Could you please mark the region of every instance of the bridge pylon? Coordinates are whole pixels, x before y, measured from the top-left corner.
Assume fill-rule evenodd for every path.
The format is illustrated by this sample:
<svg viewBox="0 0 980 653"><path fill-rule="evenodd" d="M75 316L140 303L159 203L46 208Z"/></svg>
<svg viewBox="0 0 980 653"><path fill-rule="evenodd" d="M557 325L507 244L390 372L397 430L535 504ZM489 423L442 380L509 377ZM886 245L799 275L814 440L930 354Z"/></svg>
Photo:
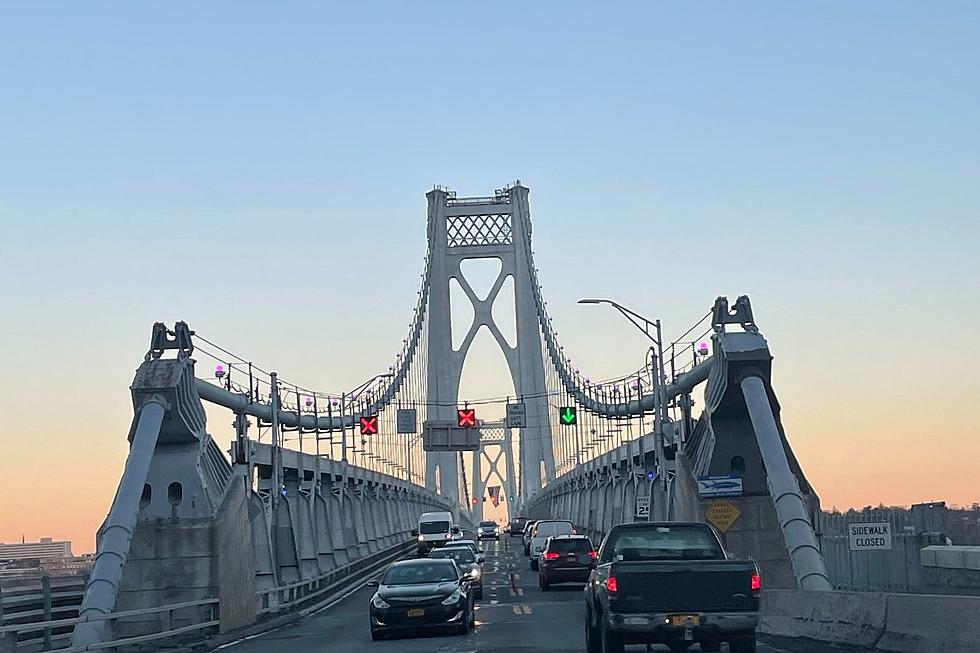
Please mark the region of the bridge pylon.
<svg viewBox="0 0 980 653"><path fill-rule="evenodd" d="M526 427L520 430L521 497L530 497L556 476L539 321L540 311L535 298L530 245L531 227L527 188L518 182L490 197L457 198L451 191L438 188L427 193L430 278L428 334L427 420L453 420L459 396L460 378L469 348L481 327L486 327L503 352L518 398L526 405ZM426 481L430 489L436 489L436 474L441 494L458 502L458 461L452 453L428 453ZM460 264L467 259L489 259L500 260L501 268L486 298L481 300L461 272ZM474 318L458 349L453 348L450 279L456 279L472 305ZM508 276L513 279L516 323L516 344L512 347L495 322L492 309Z"/></svg>

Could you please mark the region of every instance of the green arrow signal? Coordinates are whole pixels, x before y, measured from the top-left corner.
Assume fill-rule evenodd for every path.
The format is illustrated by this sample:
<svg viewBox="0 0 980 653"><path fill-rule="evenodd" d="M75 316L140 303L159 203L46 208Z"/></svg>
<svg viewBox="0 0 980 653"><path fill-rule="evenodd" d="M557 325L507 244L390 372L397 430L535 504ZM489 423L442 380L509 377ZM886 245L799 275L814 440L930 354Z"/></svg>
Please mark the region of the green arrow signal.
<svg viewBox="0 0 980 653"><path fill-rule="evenodd" d="M562 407L560 411L560 420L565 425L574 425L577 420L577 412L575 407Z"/></svg>

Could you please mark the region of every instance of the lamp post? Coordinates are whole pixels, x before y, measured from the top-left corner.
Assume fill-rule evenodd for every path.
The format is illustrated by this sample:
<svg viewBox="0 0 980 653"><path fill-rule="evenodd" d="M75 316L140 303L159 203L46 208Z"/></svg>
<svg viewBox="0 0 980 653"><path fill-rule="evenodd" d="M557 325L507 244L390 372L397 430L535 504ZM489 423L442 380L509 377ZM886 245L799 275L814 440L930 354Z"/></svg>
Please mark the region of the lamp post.
<svg viewBox="0 0 980 653"><path fill-rule="evenodd" d="M663 360L663 345L660 319L650 320L612 300L606 299L579 299L578 304L609 304L625 317L650 340L657 346L657 384L654 432L655 453L657 460L658 473L655 482L654 515L656 520L667 520L669 513L668 503L669 497L664 450L664 427L666 420L666 381Z"/></svg>

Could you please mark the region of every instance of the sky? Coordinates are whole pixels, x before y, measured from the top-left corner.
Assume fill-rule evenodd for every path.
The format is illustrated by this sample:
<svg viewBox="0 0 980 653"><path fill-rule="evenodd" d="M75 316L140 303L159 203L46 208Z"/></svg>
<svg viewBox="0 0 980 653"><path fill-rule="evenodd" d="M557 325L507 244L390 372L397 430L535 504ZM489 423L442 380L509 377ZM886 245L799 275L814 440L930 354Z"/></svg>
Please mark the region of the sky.
<svg viewBox="0 0 980 653"><path fill-rule="evenodd" d="M152 322L185 320L199 333L299 382L328 391L347 389L390 365L410 320L425 251L425 192L438 184L478 196L518 179L530 188L536 260L555 326L577 365L597 379L640 368L646 342L613 312L574 303L583 296L610 297L664 322L667 337L677 336L707 311L716 296L748 294L774 356L774 382L789 440L826 508L941 500L967 504L980 499L975 477L980 441L976 417L980 221L980 6L973 2L519 3L129 3L9 2L0 6L0 337L6 370L0 377L1 542L50 536L74 540L76 552L90 551L122 470L132 409L128 386L147 348ZM499 354L477 342L464 371L463 396L495 396L508 387ZM211 430L227 440L228 420L212 413Z"/></svg>

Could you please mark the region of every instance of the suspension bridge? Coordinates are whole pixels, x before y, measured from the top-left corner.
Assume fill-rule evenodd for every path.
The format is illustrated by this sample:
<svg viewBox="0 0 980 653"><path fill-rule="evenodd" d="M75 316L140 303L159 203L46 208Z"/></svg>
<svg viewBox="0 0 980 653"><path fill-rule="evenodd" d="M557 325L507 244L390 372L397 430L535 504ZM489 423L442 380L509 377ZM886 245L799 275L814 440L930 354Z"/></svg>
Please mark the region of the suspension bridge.
<svg viewBox="0 0 980 653"><path fill-rule="evenodd" d="M534 261L529 190L518 182L482 197L461 197L440 186L427 193L427 251L410 325L389 366L355 388L338 392L314 389L223 345L219 336L196 333L187 323L153 324L149 347L131 385L134 416L128 435L130 452L106 520L99 529L96 561L77 617L24 628L0 626L10 650L96 650L241 632L283 614L304 614L408 551L417 514L431 510L451 511L458 525L471 530L481 517L488 485L500 487L509 516L565 517L596 539L614 524L642 519L713 521L733 553L759 562L768 591L790 592L779 601L801 613L771 618L770 627L819 638L832 628L812 615L835 612L839 640L878 630L879 645L891 625L862 623L857 606L835 591L814 529L820 501L793 453L772 382L773 358L747 297L709 299L680 336L667 341L660 325L611 300L582 300L611 305L645 332L651 343L634 369L615 378L595 378L574 365L549 314ZM459 397L462 370L475 336L485 327L504 355L515 394L485 400L504 409L504 415L463 425L463 413L484 403ZM208 432L204 402L230 411L236 433L229 451L223 451ZM482 299L462 272L464 260L498 259L500 271ZM472 309L473 321L463 332L453 333L451 285L457 283ZM516 328L496 322L494 306L511 301ZM933 630L904 633L904 641L920 647ZM703 391L703 409L695 415L695 391Z"/></svg>

